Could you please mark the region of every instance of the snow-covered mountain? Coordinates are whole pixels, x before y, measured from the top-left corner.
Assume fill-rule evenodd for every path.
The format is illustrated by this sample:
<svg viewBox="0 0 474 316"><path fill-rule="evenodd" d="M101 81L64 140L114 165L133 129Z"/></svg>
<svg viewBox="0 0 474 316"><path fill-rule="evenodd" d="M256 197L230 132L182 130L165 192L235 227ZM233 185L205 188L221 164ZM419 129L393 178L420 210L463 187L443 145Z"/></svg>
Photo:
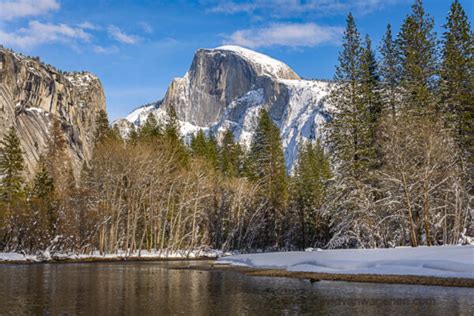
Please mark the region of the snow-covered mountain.
<svg viewBox="0 0 474 316"><path fill-rule="evenodd" d="M313 140L321 136L321 125L328 119L326 100L332 84L325 81L303 80L286 64L257 52L237 46L223 46L213 49L200 49L196 53L189 71L181 78L177 78L172 81L163 100L143 106L135 110L125 118L115 122L125 135L133 123L137 127L145 122L152 111L159 120L164 117L168 106L174 107L181 122L181 131L184 136L188 136L202 129L215 134L219 140L226 129L231 129L240 143L248 146L258 122L258 114L261 107L266 108L274 121L280 128L288 169L293 166L299 146L304 140Z"/></svg>

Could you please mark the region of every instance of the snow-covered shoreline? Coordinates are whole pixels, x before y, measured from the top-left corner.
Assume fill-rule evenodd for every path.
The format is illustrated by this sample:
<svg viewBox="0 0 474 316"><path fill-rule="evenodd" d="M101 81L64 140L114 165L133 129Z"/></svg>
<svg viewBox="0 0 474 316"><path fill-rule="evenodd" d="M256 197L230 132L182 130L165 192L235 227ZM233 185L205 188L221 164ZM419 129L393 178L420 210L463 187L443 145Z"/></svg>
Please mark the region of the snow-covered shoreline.
<svg viewBox="0 0 474 316"><path fill-rule="evenodd" d="M0 263L13 263L56 262L60 262L71 261L75 262L88 261L100 261L109 260L113 261L126 260L162 260L181 259L185 260L210 259L215 259L224 254L220 251L216 250L195 250L189 251L185 250L171 251L144 251L129 253L122 251L112 254L101 254L97 251L90 254L57 253L53 254L47 251L34 255L11 252L7 253L0 253Z"/></svg>
<svg viewBox="0 0 474 316"><path fill-rule="evenodd" d="M463 278L474 279L474 246L465 246L419 247L415 248L407 247L384 249L354 249L293 252L266 253L230 256L218 259L217 264L223 264L260 269L279 269L291 272L303 272L345 274L403 275L410 276L423 276L447 278Z"/></svg>

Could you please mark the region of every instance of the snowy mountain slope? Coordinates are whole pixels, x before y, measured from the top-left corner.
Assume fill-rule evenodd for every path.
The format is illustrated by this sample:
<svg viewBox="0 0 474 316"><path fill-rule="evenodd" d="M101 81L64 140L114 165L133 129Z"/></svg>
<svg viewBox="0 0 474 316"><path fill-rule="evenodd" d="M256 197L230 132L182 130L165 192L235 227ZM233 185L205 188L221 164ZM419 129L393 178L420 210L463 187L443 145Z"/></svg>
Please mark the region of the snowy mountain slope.
<svg viewBox="0 0 474 316"><path fill-rule="evenodd" d="M239 142L244 145L249 145L258 122L258 113L261 108L266 108L280 129L288 170L294 165L299 145L305 140L314 140L322 135L321 127L328 118L326 99L333 84L325 81L303 80L287 65L265 55L237 46L224 46L214 49L200 49L196 53L189 71L181 78L177 78L172 81L163 100L136 109L124 119L115 122L126 136L131 124L139 127L152 111L159 121L164 115L168 106L174 106L181 123L181 132L186 137L202 129L215 134L219 140L226 129L231 129Z"/></svg>

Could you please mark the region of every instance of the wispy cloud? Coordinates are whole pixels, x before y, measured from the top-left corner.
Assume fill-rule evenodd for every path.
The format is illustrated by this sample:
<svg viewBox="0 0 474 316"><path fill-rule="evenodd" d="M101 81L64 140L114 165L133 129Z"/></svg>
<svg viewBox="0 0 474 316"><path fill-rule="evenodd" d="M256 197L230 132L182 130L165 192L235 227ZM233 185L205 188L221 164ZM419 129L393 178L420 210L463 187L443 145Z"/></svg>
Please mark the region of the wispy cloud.
<svg viewBox="0 0 474 316"><path fill-rule="evenodd" d="M117 41L122 43L129 44L134 44L138 43L139 39L137 36L131 35L125 33L118 27L114 25L110 25L108 28L108 32L111 37Z"/></svg>
<svg viewBox="0 0 474 316"><path fill-rule="evenodd" d="M219 2L209 9L210 12L230 14L242 13L255 14L269 14L273 16L298 16L307 15L313 13L336 15L340 14L344 15L351 11L364 14L379 10L387 6L402 2L406 2L408 0L310 0L306 1L294 0L253 0L249 1L237 2L231 1Z"/></svg>
<svg viewBox="0 0 474 316"><path fill-rule="evenodd" d="M145 22L139 22L138 24L142 29L145 33L150 34L154 32L153 27L149 24Z"/></svg>
<svg viewBox="0 0 474 316"><path fill-rule="evenodd" d="M92 48L93 51L98 54L107 54L105 55L117 53L120 50L115 45L108 47L106 47L98 45L93 45Z"/></svg>
<svg viewBox="0 0 474 316"><path fill-rule="evenodd" d="M27 28L21 28L15 32L9 33L0 30L0 42L5 45L15 47L25 48L27 49L45 43L74 43L78 41L85 42L89 42L91 38L91 35L81 28L77 27L72 27L65 24L54 24L44 23L37 21L30 21Z"/></svg>
<svg viewBox="0 0 474 316"><path fill-rule="evenodd" d="M252 48L277 46L298 47L312 47L326 43L337 43L343 31L341 27L325 26L321 26L314 23L280 23L261 28L256 28L239 30L225 37L224 44L234 44Z"/></svg>
<svg viewBox="0 0 474 316"><path fill-rule="evenodd" d="M60 8L60 4L55 0L0 0L0 18L8 21L17 18L42 15Z"/></svg>
<svg viewBox="0 0 474 316"><path fill-rule="evenodd" d="M99 30L100 28L100 27L88 21L85 21L85 22L78 24L78 28L79 27L83 29L90 30Z"/></svg>

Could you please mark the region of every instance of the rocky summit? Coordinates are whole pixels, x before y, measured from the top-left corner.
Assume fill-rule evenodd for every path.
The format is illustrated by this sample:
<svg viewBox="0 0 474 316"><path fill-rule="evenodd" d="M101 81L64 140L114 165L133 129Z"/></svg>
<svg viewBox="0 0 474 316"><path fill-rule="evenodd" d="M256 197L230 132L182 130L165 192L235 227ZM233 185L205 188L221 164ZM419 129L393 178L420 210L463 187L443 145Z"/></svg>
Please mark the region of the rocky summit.
<svg viewBox="0 0 474 316"><path fill-rule="evenodd" d="M232 130L238 141L242 144L248 146L258 121L259 108L265 108L280 129L288 170L293 166L299 146L304 140L314 140L322 135L321 126L328 118L326 99L332 85L329 81L303 80L286 64L260 53L237 46L223 46L213 49L199 49L194 56L190 69L182 78L177 78L172 81L163 100L140 107L124 118L115 122L125 136L132 124L138 127L145 122L150 112L154 113L158 119L163 117L168 106L174 107L181 122L181 131L184 136L189 136L201 129L215 134L219 140L226 128Z"/></svg>
<svg viewBox="0 0 474 316"><path fill-rule="evenodd" d="M58 119L61 123L65 138L67 142L67 151L77 177L83 162L88 160L92 154L96 114L101 110L105 110L105 98L102 86L99 79L93 74L86 72L65 73L41 62L36 58L25 57L10 50L0 47L0 139L11 126L15 127L21 142L29 179L33 176L40 155L46 153L51 123L54 118Z"/></svg>

